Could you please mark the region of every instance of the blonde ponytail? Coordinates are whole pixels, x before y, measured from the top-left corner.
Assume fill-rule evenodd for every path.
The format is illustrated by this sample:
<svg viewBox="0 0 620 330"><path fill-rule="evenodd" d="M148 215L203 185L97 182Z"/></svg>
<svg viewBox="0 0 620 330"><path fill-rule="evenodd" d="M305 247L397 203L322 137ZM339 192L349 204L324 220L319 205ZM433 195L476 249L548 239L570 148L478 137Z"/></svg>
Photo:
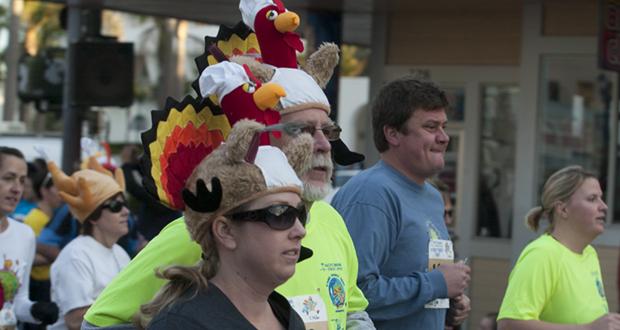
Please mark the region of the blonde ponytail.
<svg viewBox="0 0 620 330"><path fill-rule="evenodd" d="M558 202L566 202L582 184L588 178L592 178L596 179L595 175L585 170L580 166L572 165L574 166L568 166L557 171L550 176L544 184L541 196L541 206L533 207L527 214L525 218L526 226L532 230L537 231L540 225L540 221L543 216L549 221L550 225L545 231L549 233L553 231L555 223L555 207Z"/></svg>
<svg viewBox="0 0 620 330"><path fill-rule="evenodd" d="M185 266L172 266L162 271L158 269L156 276L168 281L155 296L152 301L141 306L138 312L134 315L133 320L134 325L139 329L146 329L151 320L164 309L170 306L182 296L189 294L188 299L195 297L199 292L207 289L208 285L208 281L216 272L218 260L211 260L207 259L194 266L189 267Z"/></svg>
<svg viewBox="0 0 620 330"><path fill-rule="evenodd" d="M542 207L541 206L537 206L529 210L529 211L525 217L525 223L527 227L531 230L535 232L538 230L542 216L544 212Z"/></svg>

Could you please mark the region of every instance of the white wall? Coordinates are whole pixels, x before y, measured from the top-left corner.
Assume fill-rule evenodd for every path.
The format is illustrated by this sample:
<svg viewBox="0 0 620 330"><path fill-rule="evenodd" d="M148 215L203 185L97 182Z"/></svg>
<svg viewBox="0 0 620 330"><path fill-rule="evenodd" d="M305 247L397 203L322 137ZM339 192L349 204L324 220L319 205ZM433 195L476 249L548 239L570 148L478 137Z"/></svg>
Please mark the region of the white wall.
<svg viewBox="0 0 620 330"><path fill-rule="evenodd" d="M364 145L365 141L360 141L361 134L360 130L363 129L363 113L369 100L369 95L370 81L369 77L362 76L358 77L340 77L339 84L338 117L337 121L342 130L341 137L350 149L354 151L363 152L365 147Z"/></svg>
<svg viewBox="0 0 620 330"><path fill-rule="evenodd" d="M62 152L62 140L60 136L56 137L32 136L0 136L0 146L7 146L19 149L24 155L27 161L33 160L35 158L41 157L39 153L35 150L35 146L44 150L49 160L52 160L58 164L61 164Z"/></svg>

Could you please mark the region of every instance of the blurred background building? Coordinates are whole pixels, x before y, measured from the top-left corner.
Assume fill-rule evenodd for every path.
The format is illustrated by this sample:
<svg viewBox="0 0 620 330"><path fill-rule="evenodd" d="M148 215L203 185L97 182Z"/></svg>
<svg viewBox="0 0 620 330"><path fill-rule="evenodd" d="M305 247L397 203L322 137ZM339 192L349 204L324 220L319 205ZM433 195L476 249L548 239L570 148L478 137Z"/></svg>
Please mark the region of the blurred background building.
<svg viewBox="0 0 620 330"><path fill-rule="evenodd" d="M452 103L448 128L451 139L445 171L439 177L450 185L455 206L455 230L459 237L456 246L460 257L470 257L473 274L470 290L473 306L470 329L487 313L498 310L511 266L523 247L536 235L527 231L522 220L526 212L537 203L543 181L552 172L569 164L579 164L595 172L604 186L609 211L607 231L595 242L600 256L610 310L619 310L616 283L620 225L620 193L618 94L618 73L600 68L600 61L619 62L620 41L614 34L620 27L620 14L604 0L456 0L354 0L284 0L288 8L299 13L302 19L301 33L310 52L321 41L337 41L343 51L339 77L328 93L337 110L334 114L343 129L344 139L353 149L367 154L366 168L379 159L373 145L367 103L383 83L409 73L433 80L448 91ZM119 42L133 43L133 98L130 106L91 106L81 113L80 135L111 143L113 147L139 141L139 133L150 125L150 110L163 106L166 95L179 99L191 91L190 84L198 75L193 59L204 51L204 36L217 34L217 24L233 25L241 20L236 0L70 0L69 4L101 9L100 34L117 38ZM45 135L46 143L61 144L63 128L62 100L39 102L17 97L19 92L29 92L23 80L25 67L31 69L46 60L47 85L58 85L54 63L64 64L68 33L57 20L66 1L0 0L0 48L3 60L0 66L0 143L31 143L19 137ZM361 167L340 168L334 181L340 186ZM101 58L79 68L87 73L95 70ZM599 34L606 33L605 50L599 53Z"/></svg>

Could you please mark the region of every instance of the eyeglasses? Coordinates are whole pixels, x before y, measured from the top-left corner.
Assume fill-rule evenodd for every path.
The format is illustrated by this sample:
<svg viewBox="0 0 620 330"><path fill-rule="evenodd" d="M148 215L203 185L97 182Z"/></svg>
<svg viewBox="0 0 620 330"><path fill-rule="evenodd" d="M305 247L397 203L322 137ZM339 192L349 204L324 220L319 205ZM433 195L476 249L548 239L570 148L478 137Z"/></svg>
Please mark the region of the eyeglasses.
<svg viewBox="0 0 620 330"><path fill-rule="evenodd" d="M285 205L274 205L261 209L235 213L228 215L232 220L243 221L263 222L268 225L271 229L278 230L286 230L292 227L297 219L305 226L307 218L307 213L304 205L297 207L283 204Z"/></svg>
<svg viewBox="0 0 620 330"><path fill-rule="evenodd" d="M448 217L446 216L452 217L453 215L453 210L451 209L447 209L449 210L444 210L444 217Z"/></svg>
<svg viewBox="0 0 620 330"><path fill-rule="evenodd" d="M303 133L308 133L313 137L317 130L321 130L322 132L329 141L334 141L340 139L340 134L342 130L338 125L333 124L325 126L318 128L311 124L307 123L296 123L289 128L293 135L297 135Z"/></svg>
<svg viewBox="0 0 620 330"><path fill-rule="evenodd" d="M101 209L109 209L112 213L116 213L121 212L122 208L127 206L127 203L123 200L116 200L116 199L104 203L101 205Z"/></svg>

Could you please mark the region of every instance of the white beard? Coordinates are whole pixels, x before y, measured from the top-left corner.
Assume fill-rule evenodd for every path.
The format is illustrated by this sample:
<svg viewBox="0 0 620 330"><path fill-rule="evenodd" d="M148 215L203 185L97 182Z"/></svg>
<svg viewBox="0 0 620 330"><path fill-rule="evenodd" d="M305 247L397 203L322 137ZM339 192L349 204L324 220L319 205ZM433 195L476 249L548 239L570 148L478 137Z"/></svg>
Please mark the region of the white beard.
<svg viewBox="0 0 620 330"><path fill-rule="evenodd" d="M319 166L327 168L327 181L319 186L310 184L304 181L304 184L302 196L304 200L312 202L321 200L325 198L332 190L331 179L333 171L333 165L330 154L320 153L322 154L314 154L312 160L312 166L315 167Z"/></svg>
<svg viewBox="0 0 620 330"><path fill-rule="evenodd" d="M328 182L320 186L312 185L304 182L303 192L302 196L304 200L313 202L321 200L325 198L333 189L331 183Z"/></svg>

